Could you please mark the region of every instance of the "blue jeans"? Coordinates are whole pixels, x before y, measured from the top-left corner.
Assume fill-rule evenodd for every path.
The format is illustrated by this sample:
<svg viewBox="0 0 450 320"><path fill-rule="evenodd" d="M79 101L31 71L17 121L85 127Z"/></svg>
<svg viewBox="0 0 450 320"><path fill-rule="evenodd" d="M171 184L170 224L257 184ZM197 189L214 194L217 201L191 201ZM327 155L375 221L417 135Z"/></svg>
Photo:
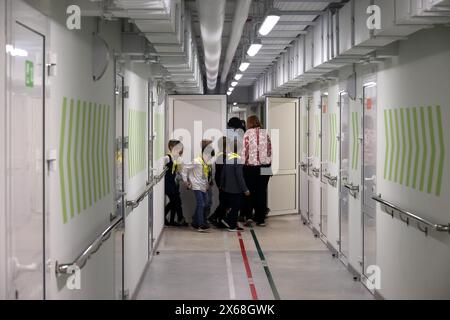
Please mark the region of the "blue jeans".
<svg viewBox="0 0 450 320"><path fill-rule="evenodd" d="M206 193L206 198L204 210L204 218L205 224L207 224L207 220L211 213L212 201L213 197L212 188L210 187Z"/></svg>
<svg viewBox="0 0 450 320"><path fill-rule="evenodd" d="M205 213L205 209L207 208L208 198L208 194L204 192L198 190L194 190L194 194L196 199L196 207L195 212L193 218L193 226L198 228L206 224Z"/></svg>

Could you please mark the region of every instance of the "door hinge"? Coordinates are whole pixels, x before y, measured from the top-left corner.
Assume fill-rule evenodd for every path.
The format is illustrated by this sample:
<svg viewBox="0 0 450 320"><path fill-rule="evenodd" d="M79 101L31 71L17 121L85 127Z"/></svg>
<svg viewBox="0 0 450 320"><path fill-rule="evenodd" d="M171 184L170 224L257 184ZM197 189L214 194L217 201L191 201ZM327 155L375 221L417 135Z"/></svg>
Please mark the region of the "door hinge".
<svg viewBox="0 0 450 320"><path fill-rule="evenodd" d="M127 136L123 138L122 144L122 148L124 149L128 149L129 147L129 137Z"/></svg>
<svg viewBox="0 0 450 320"><path fill-rule="evenodd" d="M123 89L123 98L128 99L129 97L129 88L128 86L124 86Z"/></svg>
<svg viewBox="0 0 450 320"><path fill-rule="evenodd" d="M121 290L119 290L119 299L126 300L130 299L129 298L129 289L127 289L123 291Z"/></svg>

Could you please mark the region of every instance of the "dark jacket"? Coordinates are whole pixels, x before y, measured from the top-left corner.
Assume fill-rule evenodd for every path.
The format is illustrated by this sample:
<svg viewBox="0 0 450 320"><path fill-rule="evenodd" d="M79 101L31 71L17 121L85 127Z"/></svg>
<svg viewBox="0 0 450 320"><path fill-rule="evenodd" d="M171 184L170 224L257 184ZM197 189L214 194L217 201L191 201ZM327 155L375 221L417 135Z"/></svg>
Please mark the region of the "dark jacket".
<svg viewBox="0 0 450 320"><path fill-rule="evenodd" d="M229 160L228 158L226 162L223 166L221 174L221 181L220 185L221 189L227 193L235 194L239 194L244 193L248 191L244 178L243 173L243 165L239 159L235 159Z"/></svg>
<svg viewBox="0 0 450 320"><path fill-rule="evenodd" d="M167 169L165 176L165 194L168 195L178 194L180 192L179 189L179 185L176 180L177 171L178 169L178 165L174 163L171 154L167 155L169 159L169 161L166 165Z"/></svg>
<svg viewBox="0 0 450 320"><path fill-rule="evenodd" d="M220 153L217 158L215 164L215 173L214 178L216 185L219 189L221 189L222 177L222 173L224 165L226 161L226 157L224 154Z"/></svg>

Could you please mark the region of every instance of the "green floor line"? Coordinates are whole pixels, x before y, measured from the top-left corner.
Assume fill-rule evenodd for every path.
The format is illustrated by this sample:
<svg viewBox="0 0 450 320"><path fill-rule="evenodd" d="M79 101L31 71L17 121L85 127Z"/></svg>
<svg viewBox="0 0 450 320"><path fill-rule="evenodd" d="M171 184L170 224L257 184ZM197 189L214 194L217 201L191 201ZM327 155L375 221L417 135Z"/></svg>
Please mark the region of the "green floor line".
<svg viewBox="0 0 450 320"><path fill-rule="evenodd" d="M274 296L275 300L281 300L281 299L275 284L266 260L255 233L253 229L250 229L251 233L260 258L262 263L272 291Z"/></svg>

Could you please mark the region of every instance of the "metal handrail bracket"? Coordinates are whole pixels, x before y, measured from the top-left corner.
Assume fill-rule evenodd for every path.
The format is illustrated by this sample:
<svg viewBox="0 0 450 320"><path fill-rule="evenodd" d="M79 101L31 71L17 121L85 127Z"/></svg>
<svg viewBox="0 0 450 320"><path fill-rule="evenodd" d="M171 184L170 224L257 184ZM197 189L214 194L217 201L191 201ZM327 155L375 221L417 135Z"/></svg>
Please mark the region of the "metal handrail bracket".
<svg viewBox="0 0 450 320"><path fill-rule="evenodd" d="M123 221L123 217L116 217L110 224L101 234L101 235L94 240L87 248L83 250L81 254L71 263L65 263L61 264L56 261L55 271L57 275L69 275L74 273L76 269L82 269L85 265L90 257L99 250L103 243L108 240L110 236L112 231L118 227Z"/></svg>
<svg viewBox="0 0 450 320"><path fill-rule="evenodd" d="M320 175L320 169L318 168L313 168L312 171L313 174L317 179Z"/></svg>
<svg viewBox="0 0 450 320"><path fill-rule="evenodd" d="M162 173L152 179L152 181L148 183L144 189L135 200L130 200L126 201L126 204L129 209L130 207L132 211L133 210L139 206L142 201L146 198L153 189L164 177L168 169L167 170L167 166L162 172Z"/></svg>
<svg viewBox="0 0 450 320"><path fill-rule="evenodd" d="M391 209L389 213L388 209L384 211L393 217L396 211L399 215L400 220L404 222L409 225L411 219L416 221L418 229L427 235L428 235L428 227L438 232L446 232L450 234L450 223L446 225L433 223L428 220L410 212L401 208L398 206L382 198L380 194L377 196L373 196L372 199L377 202L386 207ZM406 215L406 218L402 217Z"/></svg>

